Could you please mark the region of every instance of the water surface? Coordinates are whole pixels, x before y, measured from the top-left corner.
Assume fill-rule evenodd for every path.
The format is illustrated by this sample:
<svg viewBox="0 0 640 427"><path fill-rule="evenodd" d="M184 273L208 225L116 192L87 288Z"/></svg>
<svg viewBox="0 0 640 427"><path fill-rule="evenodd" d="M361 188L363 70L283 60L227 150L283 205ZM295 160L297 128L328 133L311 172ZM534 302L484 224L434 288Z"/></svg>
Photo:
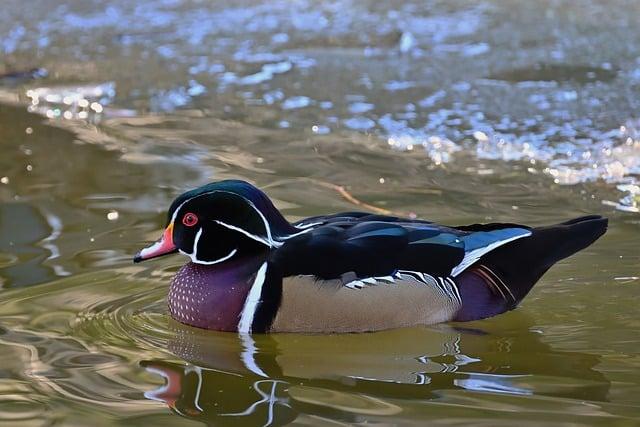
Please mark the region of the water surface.
<svg viewBox="0 0 640 427"><path fill-rule="evenodd" d="M640 4L633 1L448 2L250 1L236 3L169 0L129 2L69 1L4 2L0 22L0 322L0 422L4 425L129 425L350 425L354 424L415 425L632 425L640 424L640 376L638 299L640 282L640 109ZM372 209L416 216L450 224L499 221L542 225L593 212L610 217L610 230L598 243L551 269L517 311L484 321L354 335L240 337L234 334L205 332L177 324L168 317L165 300L169 279L185 260L177 255L133 266L132 254L159 236L167 207L177 194L208 181L233 177L250 180L266 191L290 220L342 210Z"/></svg>

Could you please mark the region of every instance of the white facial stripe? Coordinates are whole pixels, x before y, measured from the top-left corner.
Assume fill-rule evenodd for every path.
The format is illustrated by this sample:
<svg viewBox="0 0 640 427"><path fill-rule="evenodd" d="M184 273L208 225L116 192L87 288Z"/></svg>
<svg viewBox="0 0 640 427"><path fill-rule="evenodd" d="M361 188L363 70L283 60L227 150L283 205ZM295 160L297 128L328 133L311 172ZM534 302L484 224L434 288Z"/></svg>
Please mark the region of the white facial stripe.
<svg viewBox="0 0 640 427"><path fill-rule="evenodd" d="M199 197L217 192L221 192L217 190L212 190L214 191L211 191L199 194L188 199L181 203L175 210L172 216L171 222L175 224L175 221L180 210L186 203L194 199ZM235 193L232 193L228 192L228 193L233 194Z"/></svg>
<svg viewBox="0 0 640 427"><path fill-rule="evenodd" d="M190 198L186 200L177 207L172 216L172 222L176 223L175 222L178 213L184 204L194 199L205 195L212 194L217 192L221 193L225 193L240 197L253 209L257 212L263 222L265 229L267 233L267 240L271 247L276 246L280 246L281 243L273 240L270 227L266 219L260 210L255 206L253 202L243 196L233 192L221 190L213 190L213 191L202 193Z"/></svg>
<svg viewBox="0 0 640 427"><path fill-rule="evenodd" d="M172 216L171 223L175 224L175 221L178 213L184 204L196 197L198 196L196 196L186 200L177 207Z"/></svg>
<svg viewBox="0 0 640 427"><path fill-rule="evenodd" d="M215 260L211 261L205 261L198 259L197 254L197 249L198 243L202 234L203 230L201 227L196 234L194 241L192 253L187 253L181 250L180 252L190 257L192 261L197 264L210 265L216 264L220 263L229 259L235 255L238 249L233 249L230 253L225 256Z"/></svg>
<svg viewBox="0 0 640 427"><path fill-rule="evenodd" d="M263 285L265 281L267 266L267 262L264 262L256 274L256 277L247 297L242 311L240 320L238 324L238 332L243 333L251 333L252 324L259 304Z"/></svg>
<svg viewBox="0 0 640 427"><path fill-rule="evenodd" d="M198 243L203 231L202 226L195 235L192 252L193 257L196 257L197 259L197 249Z"/></svg>
<svg viewBox="0 0 640 427"><path fill-rule="evenodd" d="M245 199L248 204L258 213L262 220L264 224L267 233L267 237L269 241L273 241L270 226L264 215L262 213L254 204L254 203L247 199L242 196L244 200Z"/></svg>
<svg viewBox="0 0 640 427"><path fill-rule="evenodd" d="M266 218L263 214L255 205L252 201L242 196L235 193L223 191L218 192L224 192L238 196L243 198L250 207L254 209L261 218L265 227L267 234L267 239L269 243L270 247L279 247L283 245L283 242L279 241L273 239L270 226ZM311 228L306 228L300 232L285 236L281 237L284 240L303 234L311 230ZM320 224L318 223L314 223L307 227L311 227L313 225Z"/></svg>
<svg viewBox="0 0 640 427"><path fill-rule="evenodd" d="M217 192L231 194L242 198L260 217L265 227L267 238L265 239L247 232L241 228L224 223L218 220L214 221L228 228L242 233L253 239L270 247L270 248L283 246L284 242L273 239L270 226L266 218L261 211L257 208L253 202L245 197L233 192L221 190L215 190L199 194L188 199L183 202L177 207L172 216L171 223L175 223L179 212L186 203L196 198L206 195L212 194ZM197 245L202 233L202 227L195 236L193 250L191 254L185 252L179 249L179 252L189 256L194 263L204 264L208 265L220 263L232 257L238 251L235 249L226 256L214 261L202 261L197 258ZM312 230L314 226L322 223L312 223L297 228L302 228L302 231L290 235L284 236L280 239L285 240L300 235Z"/></svg>
<svg viewBox="0 0 640 427"><path fill-rule="evenodd" d="M227 260L234 256L237 252L237 249L233 249L229 254L221 258L211 261L207 261L199 260L194 254L190 254L180 250L180 254L181 253L190 257L192 261L193 262L197 264L208 265L218 264Z"/></svg>
<svg viewBox="0 0 640 427"><path fill-rule="evenodd" d="M228 224L218 220L214 220L214 222L223 226L231 230L239 232L254 240L255 240L270 247L274 246L267 240L263 238L250 233L243 229L239 227Z"/></svg>

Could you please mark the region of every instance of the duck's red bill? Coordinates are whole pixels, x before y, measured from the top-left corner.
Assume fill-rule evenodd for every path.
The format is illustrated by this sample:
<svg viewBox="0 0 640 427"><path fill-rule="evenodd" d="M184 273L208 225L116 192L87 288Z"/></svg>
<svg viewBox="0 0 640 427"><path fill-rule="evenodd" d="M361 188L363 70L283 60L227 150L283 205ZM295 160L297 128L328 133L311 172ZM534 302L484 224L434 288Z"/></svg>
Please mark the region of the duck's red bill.
<svg viewBox="0 0 640 427"><path fill-rule="evenodd" d="M171 223L165 230L161 239L156 242L152 245L143 249L135 255L133 261L136 263L153 258L177 252L177 247L174 245L172 236L173 232L173 223Z"/></svg>

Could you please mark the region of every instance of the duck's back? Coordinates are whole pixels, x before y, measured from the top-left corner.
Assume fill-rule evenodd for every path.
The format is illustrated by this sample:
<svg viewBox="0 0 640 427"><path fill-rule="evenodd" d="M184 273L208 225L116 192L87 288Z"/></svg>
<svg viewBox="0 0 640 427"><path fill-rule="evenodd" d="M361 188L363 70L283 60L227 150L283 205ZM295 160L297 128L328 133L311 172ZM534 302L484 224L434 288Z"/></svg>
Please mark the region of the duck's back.
<svg viewBox="0 0 640 427"><path fill-rule="evenodd" d="M514 308L550 266L593 242L606 230L607 219L594 216L576 219L550 227L532 228L515 224L488 224L457 227L447 227L428 222L356 213L350 213L309 219L296 225L312 224L313 229L285 243L272 258L273 266L282 277L279 308L272 321L270 330L296 332L349 332L368 331L417 325L425 325L454 320L466 321L492 316Z"/></svg>

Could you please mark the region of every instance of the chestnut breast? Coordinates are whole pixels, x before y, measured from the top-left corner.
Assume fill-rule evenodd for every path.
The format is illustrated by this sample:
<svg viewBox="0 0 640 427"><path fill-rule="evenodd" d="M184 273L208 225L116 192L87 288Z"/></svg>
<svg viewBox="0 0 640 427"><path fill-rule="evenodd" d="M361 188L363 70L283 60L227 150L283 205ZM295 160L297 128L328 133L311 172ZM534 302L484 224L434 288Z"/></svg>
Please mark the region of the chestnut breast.
<svg viewBox="0 0 640 427"><path fill-rule="evenodd" d="M181 268L172 280L168 296L169 312L174 319L182 323L201 328L225 331L236 331L237 327L244 304L252 283L253 274L249 273L242 269L217 266L217 267L188 263Z"/></svg>

